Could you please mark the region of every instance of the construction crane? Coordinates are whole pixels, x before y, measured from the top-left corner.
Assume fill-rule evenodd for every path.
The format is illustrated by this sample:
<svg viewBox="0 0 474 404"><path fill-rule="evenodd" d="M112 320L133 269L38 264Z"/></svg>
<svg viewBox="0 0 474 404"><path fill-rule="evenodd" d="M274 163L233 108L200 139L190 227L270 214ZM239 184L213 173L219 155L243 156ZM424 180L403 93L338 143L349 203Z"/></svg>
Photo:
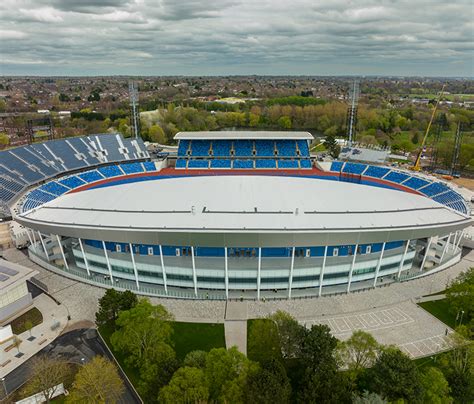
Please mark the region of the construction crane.
<svg viewBox="0 0 474 404"><path fill-rule="evenodd" d="M438 97L434 108L424 136L422 142L419 153L418 154L414 164L411 168L412 170L416 171L420 171L421 169L421 165L420 163L426 141L430 131L431 126L435 116L439 103L445 87L445 83L440 92Z"/></svg>

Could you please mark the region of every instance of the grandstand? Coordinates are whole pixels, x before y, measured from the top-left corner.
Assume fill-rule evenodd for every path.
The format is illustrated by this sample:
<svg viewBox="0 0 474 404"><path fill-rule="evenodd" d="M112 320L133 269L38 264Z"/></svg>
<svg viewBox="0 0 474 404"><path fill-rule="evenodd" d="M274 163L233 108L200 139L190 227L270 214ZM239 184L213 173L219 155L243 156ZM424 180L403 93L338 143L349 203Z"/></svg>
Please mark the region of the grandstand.
<svg viewBox="0 0 474 404"><path fill-rule="evenodd" d="M176 166L166 166L141 158L141 154L121 153L120 148L109 150L109 139L94 138L94 146L109 160L122 154L123 160L98 163L79 170L72 169L39 182L21 197L16 220L27 229L31 244L29 251L31 259L48 269L91 284L133 290L144 295L195 298L235 298L244 292L253 299L275 294L287 296L317 296L337 290L346 292L379 285L383 278L398 281L429 274L448 267L460 259L460 241L465 228L471 225L468 206L458 192L433 178L388 167L341 161L313 165L307 146L312 136L304 132L183 132L176 135L178 146Z"/></svg>
<svg viewBox="0 0 474 404"><path fill-rule="evenodd" d="M264 132L231 131L227 132L180 132L174 138L179 142L176 166L177 169L310 169L311 165L308 141L313 138L307 132Z"/></svg>
<svg viewBox="0 0 474 404"><path fill-rule="evenodd" d="M81 170L106 164L130 160L147 159L149 155L141 139L125 139L119 134L103 134L74 138L56 140L24 146L0 152L0 203L7 204L18 198L27 188L52 178L60 176L67 172ZM63 184L57 185L52 185L42 190L48 193L37 195L43 200L49 199L48 194L59 195L67 191ZM89 180L105 177L99 170L93 177L88 176Z"/></svg>

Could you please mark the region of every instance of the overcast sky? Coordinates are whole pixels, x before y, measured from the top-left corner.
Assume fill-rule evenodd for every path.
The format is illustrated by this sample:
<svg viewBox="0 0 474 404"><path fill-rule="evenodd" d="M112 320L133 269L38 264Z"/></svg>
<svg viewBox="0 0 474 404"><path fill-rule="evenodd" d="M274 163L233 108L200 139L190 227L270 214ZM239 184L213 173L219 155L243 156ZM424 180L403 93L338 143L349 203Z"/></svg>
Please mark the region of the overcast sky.
<svg viewBox="0 0 474 404"><path fill-rule="evenodd" d="M196 0L0 0L0 50L2 75L110 75L114 74L137 75L232 75L236 74L385 75L473 76L474 8L472 0Z"/></svg>

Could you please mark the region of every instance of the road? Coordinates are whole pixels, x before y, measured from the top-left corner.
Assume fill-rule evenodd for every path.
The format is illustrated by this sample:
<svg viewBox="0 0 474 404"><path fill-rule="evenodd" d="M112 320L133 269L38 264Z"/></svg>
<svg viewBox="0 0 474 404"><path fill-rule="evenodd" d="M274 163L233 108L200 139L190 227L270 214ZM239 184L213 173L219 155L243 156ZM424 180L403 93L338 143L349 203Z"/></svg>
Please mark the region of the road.
<svg viewBox="0 0 474 404"><path fill-rule="evenodd" d="M38 354L46 354L53 357L60 356L68 361L81 364L83 358L85 363L97 355L101 355L113 360L107 349L98 336L96 329L79 329L67 333L60 336L54 341L41 350ZM31 359L26 362L7 375L5 379L5 383L8 393L17 389L27 381L29 368ZM132 404L140 404L141 402L139 398L132 389L127 380L119 370L119 372L124 382L126 388L121 399L121 403ZM0 398L3 397L3 389L0 385Z"/></svg>

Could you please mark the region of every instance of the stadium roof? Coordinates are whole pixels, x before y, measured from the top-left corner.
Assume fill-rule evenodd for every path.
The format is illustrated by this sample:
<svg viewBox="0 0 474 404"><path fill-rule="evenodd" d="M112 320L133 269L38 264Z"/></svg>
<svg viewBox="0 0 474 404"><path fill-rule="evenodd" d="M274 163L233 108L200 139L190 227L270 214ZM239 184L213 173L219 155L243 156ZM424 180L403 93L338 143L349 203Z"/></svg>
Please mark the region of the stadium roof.
<svg viewBox="0 0 474 404"><path fill-rule="evenodd" d="M158 241L160 234L167 233L180 234L187 237L192 233L211 233L220 234L237 233L278 234L290 238L288 233L300 233L309 244L308 234L317 233L320 239L330 233L339 234L338 240L352 232L352 239L365 232L383 232L389 234L392 240L404 239L397 232L404 231L407 238L414 236L414 232L424 229L423 235L434 233L433 229L441 227L452 228L457 226L463 228L471 223L471 219L447 207L422 196L395 190L327 180L293 177L228 175L223 176L181 177L122 184L64 195L38 208L22 214L17 219L21 224L50 233L118 241L125 240L135 242L140 239L139 233L149 233L148 239ZM134 234L137 238L127 237L126 232Z"/></svg>
<svg viewBox="0 0 474 404"><path fill-rule="evenodd" d="M206 140L221 139L225 140L244 139L258 140L279 139L304 140L314 140L313 136L308 132L298 131L197 131L195 132L178 132L174 137L175 140L191 140L195 139Z"/></svg>

